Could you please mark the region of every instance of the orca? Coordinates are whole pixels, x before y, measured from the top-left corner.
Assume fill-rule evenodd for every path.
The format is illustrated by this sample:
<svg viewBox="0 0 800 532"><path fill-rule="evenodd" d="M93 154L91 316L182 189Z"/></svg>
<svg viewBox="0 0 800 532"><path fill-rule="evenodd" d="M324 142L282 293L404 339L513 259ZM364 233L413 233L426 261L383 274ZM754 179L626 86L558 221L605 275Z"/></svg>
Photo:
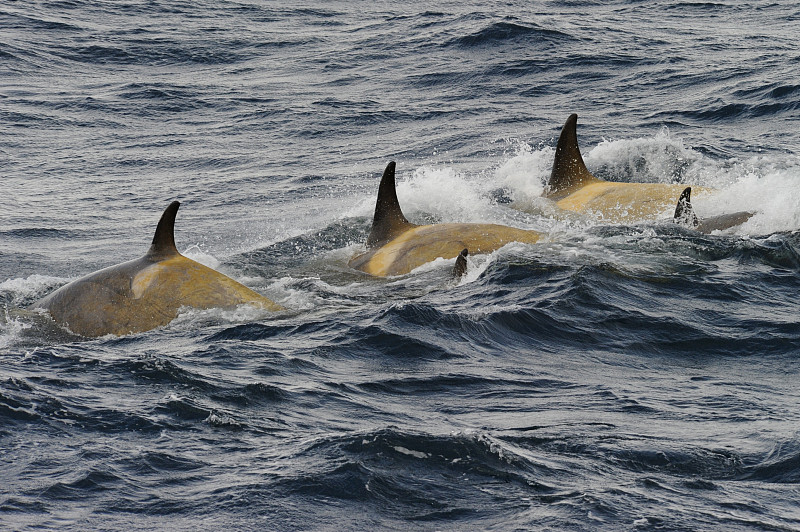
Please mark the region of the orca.
<svg viewBox="0 0 800 532"><path fill-rule="evenodd" d="M234 307L245 303L273 311L281 310L281 306L232 279L180 254L174 243L174 222L180 203L174 200L165 210L157 226L151 246L143 257L94 272L65 285L33 304L29 309L45 309L56 323L81 336L94 337L109 335L121 336L149 330L166 325L174 319L182 307L205 309L217 307Z"/></svg>
<svg viewBox="0 0 800 532"><path fill-rule="evenodd" d="M550 178L544 196L554 201L558 207L565 210L594 216L607 223L631 223L643 221L649 221L670 210L674 204L674 198L678 196L686 185L682 184L610 182L597 178L588 171L581 155L577 138L577 114L572 114L565 122L558 141ZM696 186L697 191L707 192L710 190Z"/></svg>
<svg viewBox="0 0 800 532"><path fill-rule="evenodd" d="M366 242L366 251L355 256L349 262L350 267L380 277L403 275L424 264L438 258L451 259L458 257L465 248L472 254L489 253L511 242L534 243L540 239L540 233L496 224L448 223L428 225L417 225L409 222L403 214L397 198L395 176L396 163L392 161L386 167L380 183L371 231ZM466 254L462 265L466 268Z"/></svg>
<svg viewBox="0 0 800 532"><path fill-rule="evenodd" d="M742 224L752 217L756 213L744 211L699 219L695 213L691 203L691 187L686 187L681 194L678 201L673 218L674 223L697 230L697 231L708 234L716 230L725 230Z"/></svg>

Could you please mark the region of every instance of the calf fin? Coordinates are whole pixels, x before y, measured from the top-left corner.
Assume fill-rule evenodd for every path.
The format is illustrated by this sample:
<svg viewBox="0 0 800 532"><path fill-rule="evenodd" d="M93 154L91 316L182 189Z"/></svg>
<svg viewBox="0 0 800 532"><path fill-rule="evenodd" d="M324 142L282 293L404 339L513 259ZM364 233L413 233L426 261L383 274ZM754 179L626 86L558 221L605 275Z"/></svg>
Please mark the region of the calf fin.
<svg viewBox="0 0 800 532"><path fill-rule="evenodd" d="M686 187L681 194L677 203L673 219L674 223L692 228L697 228L699 224L699 220L695 213L691 204L691 187Z"/></svg>
<svg viewBox="0 0 800 532"><path fill-rule="evenodd" d="M694 212L690 199L691 191L691 187L687 187L682 193L677 204L673 220L676 223L696 230L703 233L710 233L716 230L723 230L740 225L745 222L755 214L754 212L744 211L699 219Z"/></svg>
<svg viewBox="0 0 800 532"><path fill-rule="evenodd" d="M456 259L456 263L452 272L452 277L455 279L460 279L466 273L467 269L467 263L468 249L464 248L460 253Z"/></svg>

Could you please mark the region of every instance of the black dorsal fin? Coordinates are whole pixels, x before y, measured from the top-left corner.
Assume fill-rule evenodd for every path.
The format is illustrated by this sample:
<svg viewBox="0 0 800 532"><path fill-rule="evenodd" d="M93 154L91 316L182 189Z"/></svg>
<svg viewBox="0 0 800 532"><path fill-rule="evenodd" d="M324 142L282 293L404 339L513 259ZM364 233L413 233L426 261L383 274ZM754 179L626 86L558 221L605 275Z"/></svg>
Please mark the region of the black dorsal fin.
<svg viewBox="0 0 800 532"><path fill-rule="evenodd" d="M459 279L466 273L468 265L467 260L468 253L468 249L464 248L460 253L456 259L455 265L451 276L455 279Z"/></svg>
<svg viewBox="0 0 800 532"><path fill-rule="evenodd" d="M408 221L403 214L396 194L395 171L396 164L393 160L387 166L383 174L379 187L372 228L366 244L368 248L377 247L391 240L406 230L416 226Z"/></svg>
<svg viewBox="0 0 800 532"><path fill-rule="evenodd" d="M151 258L160 258L179 253L176 247L174 239L174 224L177 212L180 205L179 201L173 201L165 210L157 226L150 249L148 251L147 256Z"/></svg>
<svg viewBox="0 0 800 532"><path fill-rule="evenodd" d="M576 128L577 122L577 114L571 114L563 127L558 141L552 169L545 196L558 198L565 197L575 190L592 182L601 181L588 171L582 158L578 144Z"/></svg>
<svg viewBox="0 0 800 532"><path fill-rule="evenodd" d="M691 187L686 187L680 196L674 214L673 221L678 224L693 228L698 227L699 223L698 217L696 215L691 204Z"/></svg>

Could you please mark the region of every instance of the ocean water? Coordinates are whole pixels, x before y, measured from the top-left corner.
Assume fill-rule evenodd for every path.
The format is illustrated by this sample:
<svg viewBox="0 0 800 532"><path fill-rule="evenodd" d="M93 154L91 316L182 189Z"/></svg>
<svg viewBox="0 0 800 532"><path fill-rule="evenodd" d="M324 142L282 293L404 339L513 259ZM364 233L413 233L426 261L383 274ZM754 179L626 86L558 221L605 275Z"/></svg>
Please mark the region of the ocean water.
<svg viewBox="0 0 800 532"><path fill-rule="evenodd" d="M17 0L0 4L0 528L7 530L477 530L800 530L800 337L798 291L800 284L800 6L787 0L464 2L299 2L294 5L250 0ZM144 254L162 210L175 199L183 202L176 225L178 249L281 303L288 310L275 314L250 309L187 311L162 329L124 337L81 338L20 310L73 278ZM608 180L700 184L718 191L694 201L700 216L747 210L757 212L744 226L706 236L668 223L670 212L648 223L620 226L589 218L559 216L541 196L561 126L571 113L579 113L578 136L589 169ZM454 261L437 260L405 276L378 280L346 266L368 234L379 175L391 159L398 163L398 197L408 218L416 222L497 222L545 232L543 242L470 257L470 273L457 284L448 277Z"/></svg>

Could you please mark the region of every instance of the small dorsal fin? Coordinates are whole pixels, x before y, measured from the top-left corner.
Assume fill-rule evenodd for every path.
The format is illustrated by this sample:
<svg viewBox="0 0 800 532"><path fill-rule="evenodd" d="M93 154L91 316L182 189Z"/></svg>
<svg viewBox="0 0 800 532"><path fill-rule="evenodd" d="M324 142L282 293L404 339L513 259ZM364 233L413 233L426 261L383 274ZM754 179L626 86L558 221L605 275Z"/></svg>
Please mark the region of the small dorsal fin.
<svg viewBox="0 0 800 532"><path fill-rule="evenodd" d="M588 171L582 158L578 144L576 131L577 119L577 114L571 114L563 126L558 142L550 178L545 195L547 197L565 197L578 188L590 183L600 181Z"/></svg>
<svg viewBox="0 0 800 532"><path fill-rule="evenodd" d="M455 279L459 279L466 273L468 264L467 263L468 249L464 248L460 253L456 259L455 265L451 276Z"/></svg>
<svg viewBox="0 0 800 532"><path fill-rule="evenodd" d="M151 258L157 257L159 258L179 253L176 247L174 239L174 224L177 212L180 205L179 201L173 201L165 210L157 226L151 246L148 251L147 256Z"/></svg>
<svg viewBox="0 0 800 532"><path fill-rule="evenodd" d="M366 244L368 248L380 246L405 231L416 226L408 221L403 214L396 194L395 171L396 164L393 160L387 166L383 174L379 187L372 228Z"/></svg>
<svg viewBox="0 0 800 532"><path fill-rule="evenodd" d="M698 227L699 223L698 217L696 215L691 204L691 187L686 187L681 194L677 203L673 219L675 223L689 227L694 228Z"/></svg>

